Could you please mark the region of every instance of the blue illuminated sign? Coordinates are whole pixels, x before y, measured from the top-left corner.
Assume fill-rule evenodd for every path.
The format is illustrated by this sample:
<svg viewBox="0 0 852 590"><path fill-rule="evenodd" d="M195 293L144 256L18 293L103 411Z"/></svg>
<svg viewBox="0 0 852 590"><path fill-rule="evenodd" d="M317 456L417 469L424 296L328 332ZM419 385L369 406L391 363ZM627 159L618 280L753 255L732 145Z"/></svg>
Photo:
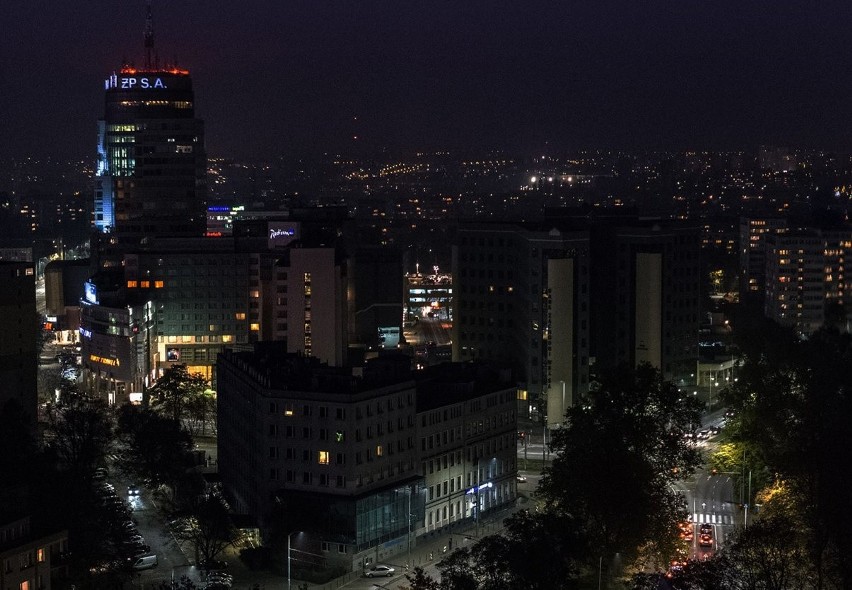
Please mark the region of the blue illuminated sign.
<svg viewBox="0 0 852 590"><path fill-rule="evenodd" d="M85 300L93 304L98 304L97 288L94 284L90 282L85 282Z"/></svg>
<svg viewBox="0 0 852 590"><path fill-rule="evenodd" d="M162 78L147 76L136 76L120 77L116 74L112 74L104 83L107 90L116 88L125 89L166 89L167 85L163 82Z"/></svg>
<svg viewBox="0 0 852 590"><path fill-rule="evenodd" d="M269 239L272 240L277 238L286 237L290 237L295 235L295 231L292 229L269 229Z"/></svg>
<svg viewBox="0 0 852 590"><path fill-rule="evenodd" d="M491 488L493 487L493 483L492 482L489 482L485 483L480 486L471 488L466 491L468 495L477 493L480 490Z"/></svg>

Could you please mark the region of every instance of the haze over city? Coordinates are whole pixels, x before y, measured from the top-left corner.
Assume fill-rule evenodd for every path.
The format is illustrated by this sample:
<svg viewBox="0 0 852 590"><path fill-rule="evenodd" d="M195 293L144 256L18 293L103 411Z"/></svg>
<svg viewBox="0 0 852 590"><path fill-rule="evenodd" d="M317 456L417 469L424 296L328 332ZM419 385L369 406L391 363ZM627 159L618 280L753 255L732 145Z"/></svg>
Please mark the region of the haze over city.
<svg viewBox="0 0 852 590"><path fill-rule="evenodd" d="M496 149L527 153L585 149L752 149L760 143L848 151L852 70L846 44L852 9L847 2L633 2L626 0L583 2L505 1L439 2L240 2L187 0L160 4L155 15L159 59L191 66L199 93L198 110L208 125L207 146L212 155L250 159L305 152L351 151L372 155L387 147L395 150L450 149L474 152ZM139 2L98 0L90 2L13 2L6 6L0 78L1 155L86 156L94 139L93 121L101 109L101 80L127 61L140 63L143 10Z"/></svg>

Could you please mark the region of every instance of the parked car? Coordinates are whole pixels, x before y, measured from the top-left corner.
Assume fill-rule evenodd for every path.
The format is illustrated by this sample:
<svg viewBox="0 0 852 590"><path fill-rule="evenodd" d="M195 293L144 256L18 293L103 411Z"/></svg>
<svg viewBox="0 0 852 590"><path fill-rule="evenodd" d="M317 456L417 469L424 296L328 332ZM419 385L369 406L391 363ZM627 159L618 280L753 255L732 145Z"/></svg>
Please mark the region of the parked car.
<svg viewBox="0 0 852 590"><path fill-rule="evenodd" d="M394 575L395 569L391 567L384 565L376 565L369 569L365 572L365 576L369 578L383 576L390 577Z"/></svg>
<svg viewBox="0 0 852 590"><path fill-rule="evenodd" d="M229 588L230 588L233 582L232 576L221 571L210 571L207 576L207 580L208 586L211 584L220 584L224 585Z"/></svg>
<svg viewBox="0 0 852 590"><path fill-rule="evenodd" d="M132 569L137 570L141 570L153 568L158 565L157 555L144 555L134 558L132 565Z"/></svg>

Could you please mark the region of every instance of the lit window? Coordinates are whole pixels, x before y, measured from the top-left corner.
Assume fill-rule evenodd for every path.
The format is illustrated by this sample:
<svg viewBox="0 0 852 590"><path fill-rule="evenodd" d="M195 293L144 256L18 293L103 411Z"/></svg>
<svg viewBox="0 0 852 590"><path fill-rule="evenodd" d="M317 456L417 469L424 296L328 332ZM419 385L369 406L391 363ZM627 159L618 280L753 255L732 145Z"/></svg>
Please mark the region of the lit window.
<svg viewBox="0 0 852 590"><path fill-rule="evenodd" d="M249 294L251 298L259 298L259 290L251 290Z"/></svg>
<svg viewBox="0 0 852 590"><path fill-rule="evenodd" d="M337 431L335 437L337 443L343 443L344 441L344 435L343 431Z"/></svg>
<svg viewBox="0 0 852 590"><path fill-rule="evenodd" d="M233 335L222 335L222 342L225 343L232 343L234 338Z"/></svg>
<svg viewBox="0 0 852 590"><path fill-rule="evenodd" d="M19 585L19 590L30 590L30 585L29 581L21 581Z"/></svg>
<svg viewBox="0 0 852 590"><path fill-rule="evenodd" d="M251 323L250 326L250 330L253 331L259 331L260 328L259 323Z"/></svg>
<svg viewBox="0 0 852 590"><path fill-rule="evenodd" d="M150 288L150 281L146 281L141 281L140 285L142 289L143 288Z"/></svg>
<svg viewBox="0 0 852 590"><path fill-rule="evenodd" d="M517 393L517 399L522 401L526 401L528 398L528 394L527 390L525 390L519 389Z"/></svg>
<svg viewBox="0 0 852 590"><path fill-rule="evenodd" d="M379 457L383 456L383 449L382 445L377 445L376 450L376 456Z"/></svg>
<svg viewBox="0 0 852 590"><path fill-rule="evenodd" d="M245 320L246 318L246 313L242 312L237 312L235 315L235 319L238 320Z"/></svg>
<svg viewBox="0 0 852 590"><path fill-rule="evenodd" d="M328 465L329 463L329 451L319 451L318 454L318 463L324 465Z"/></svg>
<svg viewBox="0 0 852 590"><path fill-rule="evenodd" d="M138 286L138 282L134 280L128 280L127 283L127 288L137 288Z"/></svg>
<svg viewBox="0 0 852 590"><path fill-rule="evenodd" d="M37 561L41 563L45 561L45 552L44 548L38 548L37 551Z"/></svg>
<svg viewBox="0 0 852 590"><path fill-rule="evenodd" d="M154 284L155 288L160 289L164 287L164 281L160 280L156 280Z"/></svg>
<svg viewBox="0 0 852 590"><path fill-rule="evenodd" d="M287 416L293 416L294 414L293 406L288 404L285 408L284 411L284 415Z"/></svg>

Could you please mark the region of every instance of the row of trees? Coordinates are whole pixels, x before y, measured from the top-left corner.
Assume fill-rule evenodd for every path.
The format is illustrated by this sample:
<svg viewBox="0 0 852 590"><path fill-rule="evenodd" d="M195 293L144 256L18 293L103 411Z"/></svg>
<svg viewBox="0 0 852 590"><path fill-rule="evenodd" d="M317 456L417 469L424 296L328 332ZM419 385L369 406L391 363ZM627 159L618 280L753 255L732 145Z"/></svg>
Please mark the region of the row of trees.
<svg viewBox="0 0 852 590"><path fill-rule="evenodd" d="M746 331L750 338L741 340L744 361L737 383L725 393L725 401L736 413L727 430L728 444L714 460L720 463L726 461L743 479L750 474L754 495L745 499L752 509L759 507L761 518L738 537L740 551L747 542L760 538L764 549L775 546L777 580L766 588L835 588L852 586L852 540L849 535L852 486L848 457L852 442L852 337L832 329L824 329L805 339L768 321L754 320L759 323ZM753 556L759 554L759 547L750 547ZM748 481L742 480L741 488L748 490ZM782 542L774 541L775 531Z"/></svg>
<svg viewBox="0 0 852 590"><path fill-rule="evenodd" d="M68 381L61 380L59 402L51 409L41 443L33 436L37 430L20 407L13 401L0 410L0 501L11 506L18 499L28 498L31 503L35 527L55 529L64 528L69 531L69 545L72 549L71 581L83 588L109 587L131 575L127 562L120 559L123 533L121 522L129 514L121 510L103 510L94 477L95 469L108 464L107 457L114 456L113 467L130 479L146 482L147 488L172 490L169 496L183 521L176 533L192 543L200 558L213 559L227 544L236 540L236 531L230 521L227 510L218 497L204 494L204 481L191 468L194 443L182 414L195 398L211 396L206 383L197 376L187 374L185 366L170 370L154 389L151 408L124 406L115 411L100 400L89 398Z"/></svg>

